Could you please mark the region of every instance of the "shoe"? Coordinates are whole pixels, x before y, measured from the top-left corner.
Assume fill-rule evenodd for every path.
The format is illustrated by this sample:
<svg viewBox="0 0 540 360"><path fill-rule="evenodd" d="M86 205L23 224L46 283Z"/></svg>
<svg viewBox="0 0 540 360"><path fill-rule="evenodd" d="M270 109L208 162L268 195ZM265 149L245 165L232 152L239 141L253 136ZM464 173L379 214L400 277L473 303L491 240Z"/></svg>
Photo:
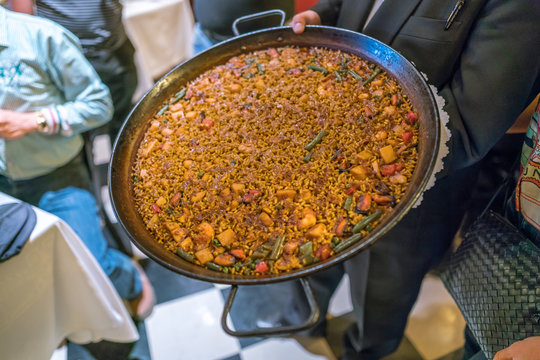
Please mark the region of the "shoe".
<svg viewBox="0 0 540 360"><path fill-rule="evenodd" d="M139 274L140 279L142 284L142 289L141 293L135 298L131 300L126 300L126 306L128 310L134 321L142 321L148 317L152 313L154 305L156 304L156 299L154 291L152 286L149 280L141 266L137 262L133 261L133 263Z"/></svg>

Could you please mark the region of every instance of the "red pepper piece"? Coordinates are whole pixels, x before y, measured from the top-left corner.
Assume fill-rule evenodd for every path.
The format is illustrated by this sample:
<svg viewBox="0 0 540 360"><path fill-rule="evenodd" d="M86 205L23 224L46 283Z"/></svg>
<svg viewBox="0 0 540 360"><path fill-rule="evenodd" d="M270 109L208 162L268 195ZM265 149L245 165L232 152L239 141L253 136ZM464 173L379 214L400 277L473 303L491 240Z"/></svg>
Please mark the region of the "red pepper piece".
<svg viewBox="0 0 540 360"><path fill-rule="evenodd" d="M393 94L391 97L391 105L395 106L399 104L400 103L400 99L398 94Z"/></svg>
<svg viewBox="0 0 540 360"><path fill-rule="evenodd" d="M387 165L382 165L381 168L381 174L384 176L389 176L393 175L396 171L396 165L394 164L391 164Z"/></svg>
<svg viewBox="0 0 540 360"><path fill-rule="evenodd" d="M315 256L322 260L326 260L330 255L331 254L331 250L328 244L325 244L320 247L319 247L315 253Z"/></svg>
<svg viewBox="0 0 540 360"><path fill-rule="evenodd" d="M361 214L367 214L370 208L371 208L372 198L369 194L362 194L357 198L356 207L356 212L360 213Z"/></svg>
<svg viewBox="0 0 540 360"><path fill-rule="evenodd" d="M162 210L161 209L156 203L153 203L151 206L152 210L156 213L161 213Z"/></svg>
<svg viewBox="0 0 540 360"><path fill-rule="evenodd" d="M404 164L401 162L393 164L395 165L396 172L397 172L401 171L404 167Z"/></svg>
<svg viewBox="0 0 540 360"><path fill-rule="evenodd" d="M270 48L269 50L268 48L267 54L273 58L277 58L279 55L276 49L274 48Z"/></svg>
<svg viewBox="0 0 540 360"><path fill-rule="evenodd" d="M262 193L261 191L254 189L250 189L252 190L249 190L243 195L242 200L244 203L248 204L252 202L258 198Z"/></svg>
<svg viewBox="0 0 540 360"><path fill-rule="evenodd" d="M408 145L409 144L412 142L413 138L413 132L403 132L401 136L403 140L404 144Z"/></svg>
<svg viewBox="0 0 540 360"><path fill-rule="evenodd" d="M411 111L409 111L405 117L405 122L410 125L411 125L415 124L418 120L418 116L415 112Z"/></svg>
<svg viewBox="0 0 540 360"><path fill-rule="evenodd" d="M347 195L351 195L357 190L356 188L351 186L350 188L349 186L349 188L345 190L345 194Z"/></svg>
<svg viewBox="0 0 540 360"><path fill-rule="evenodd" d="M256 264L255 269L256 272L264 273L268 271L269 269L269 268L265 261L260 261L260 262Z"/></svg>
<svg viewBox="0 0 540 360"><path fill-rule="evenodd" d="M214 126L214 122L212 120L205 118L203 119L202 120L200 126L201 129L203 129L207 130Z"/></svg>
<svg viewBox="0 0 540 360"><path fill-rule="evenodd" d="M171 198L170 203L170 205L173 207L175 207L178 203L180 199L182 194L179 192L178 192Z"/></svg>

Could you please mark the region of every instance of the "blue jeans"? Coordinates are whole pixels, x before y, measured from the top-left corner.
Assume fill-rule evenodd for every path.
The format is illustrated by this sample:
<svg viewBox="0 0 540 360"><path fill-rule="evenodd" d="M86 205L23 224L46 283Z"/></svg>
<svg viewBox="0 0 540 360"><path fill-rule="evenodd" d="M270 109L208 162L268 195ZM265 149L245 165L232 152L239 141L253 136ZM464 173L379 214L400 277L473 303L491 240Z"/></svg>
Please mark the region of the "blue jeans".
<svg viewBox="0 0 540 360"><path fill-rule="evenodd" d="M72 187L68 187L57 191L46 192L39 201L39 208L56 215L67 223L81 239L96 259L113 284L120 296L126 299L132 299L142 292L142 287L138 272L131 261L126 255L115 249L109 248L106 240L101 231L100 220L95 199L88 191Z"/></svg>
<svg viewBox="0 0 540 360"><path fill-rule="evenodd" d="M38 207L57 216L65 221L76 233L94 256L115 287L121 297L129 300L134 298L142 292L142 286L138 271L125 254L108 247L108 243L101 231L100 220L95 199L89 191L90 187L89 175L81 155L79 154L72 159L69 163L45 175L26 180L12 180L0 174L0 191Z"/></svg>

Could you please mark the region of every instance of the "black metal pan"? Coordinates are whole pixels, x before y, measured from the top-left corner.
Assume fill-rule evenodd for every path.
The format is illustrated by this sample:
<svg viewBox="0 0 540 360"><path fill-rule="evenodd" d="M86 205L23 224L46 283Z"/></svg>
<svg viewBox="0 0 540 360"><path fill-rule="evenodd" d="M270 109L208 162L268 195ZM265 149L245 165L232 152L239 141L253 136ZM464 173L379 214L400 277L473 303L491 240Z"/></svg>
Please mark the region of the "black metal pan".
<svg viewBox="0 0 540 360"><path fill-rule="evenodd" d="M109 169L109 188L113 208L118 219L134 244L150 258L170 270L200 280L234 285L229 299L231 303L238 285L258 285L304 278L346 260L369 247L395 225L411 208L424 190L433 170L437 155L440 132L439 112L434 96L424 78L411 63L393 49L378 41L362 34L337 28L322 26L307 26L303 34L295 34L290 27L278 27L253 32L230 39L205 51L177 66L157 82L135 106L125 122L115 142ZM162 247L156 242L137 212L130 183L132 164L139 144L152 118L169 98L188 82L207 70L224 63L230 58L240 54L271 47L281 47L286 45L327 47L354 54L379 66L399 82L418 114L420 127L418 151L419 157L410 185L402 199L366 237L341 253L322 262L283 274L262 276L235 275L216 272L185 261ZM236 336L254 336L253 334L235 333L224 327L226 331ZM309 286L305 285L309 296ZM229 301L225 307L231 307Z"/></svg>

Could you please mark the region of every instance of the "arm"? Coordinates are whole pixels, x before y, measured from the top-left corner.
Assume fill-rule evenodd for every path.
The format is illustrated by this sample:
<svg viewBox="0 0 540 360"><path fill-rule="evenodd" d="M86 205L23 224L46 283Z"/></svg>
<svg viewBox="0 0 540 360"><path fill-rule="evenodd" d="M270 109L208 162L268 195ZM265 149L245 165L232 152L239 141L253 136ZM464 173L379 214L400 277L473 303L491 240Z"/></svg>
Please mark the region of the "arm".
<svg viewBox="0 0 540 360"><path fill-rule="evenodd" d="M84 56L76 39L70 32L64 32L60 35L52 37L43 36L42 43L44 44L42 57L46 63L50 79L55 85L57 92L54 97L58 101L53 105L40 109L46 119L49 126L49 133L60 133L66 136L70 136L74 133L79 133L104 124L111 119L113 111L112 102L108 88L102 82L92 66Z"/></svg>
<svg viewBox="0 0 540 360"><path fill-rule="evenodd" d="M0 138L11 139L15 139L38 130L38 123L39 115L36 113L20 113L8 110L0 109Z"/></svg>

